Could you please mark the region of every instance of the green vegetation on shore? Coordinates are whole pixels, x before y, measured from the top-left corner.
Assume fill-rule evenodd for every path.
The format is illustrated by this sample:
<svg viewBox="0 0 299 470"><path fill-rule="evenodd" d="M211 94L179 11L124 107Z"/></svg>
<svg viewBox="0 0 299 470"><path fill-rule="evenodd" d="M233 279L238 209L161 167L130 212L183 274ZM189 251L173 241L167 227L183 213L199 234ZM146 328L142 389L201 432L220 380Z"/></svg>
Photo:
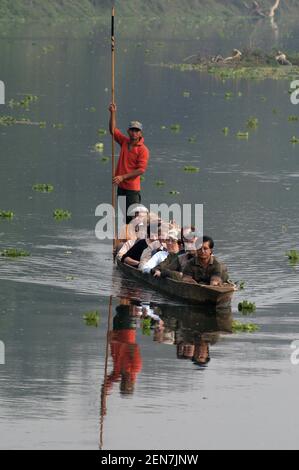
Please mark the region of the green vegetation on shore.
<svg viewBox="0 0 299 470"><path fill-rule="evenodd" d="M299 66L285 67L277 65L273 66L266 65L262 66L256 66L258 65L250 66L234 65L223 67L218 65L200 64L189 64L185 63L181 64L168 63L170 64L162 63L159 66L186 72L191 71L202 72L206 72L214 75L223 80L230 79L239 79L262 80L268 79L277 80L288 79L290 81L299 77Z"/></svg>
<svg viewBox="0 0 299 470"><path fill-rule="evenodd" d="M228 2L224 0L143 0L126 0L126 2L116 0L114 4L119 15L129 17L153 17L154 15L160 18L165 17L181 18L187 16L200 18L203 23L210 22L217 17L226 20L237 17L248 16L248 10L244 4L243 0L232 0ZM17 20L32 21L44 18L48 21L55 20L78 18L93 18L106 16L110 10L113 3L109 0L4 0L0 0L0 17L5 20ZM284 11L288 14L296 11L296 0L285 0ZM269 7L271 3L270 0L265 0L265 7Z"/></svg>

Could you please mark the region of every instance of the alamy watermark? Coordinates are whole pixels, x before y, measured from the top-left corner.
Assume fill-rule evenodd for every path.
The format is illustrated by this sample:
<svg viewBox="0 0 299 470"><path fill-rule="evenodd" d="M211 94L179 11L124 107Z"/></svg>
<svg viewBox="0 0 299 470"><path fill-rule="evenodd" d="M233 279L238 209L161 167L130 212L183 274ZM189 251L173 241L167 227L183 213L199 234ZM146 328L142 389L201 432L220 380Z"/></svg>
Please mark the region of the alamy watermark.
<svg viewBox="0 0 299 470"><path fill-rule="evenodd" d="M135 229L137 225L143 225L144 232L144 236L139 238L145 238L148 233L148 227L149 226L151 236L157 233L157 216L161 221L162 227L168 224L175 223L177 227L193 227L197 234L203 234L203 204L185 204L181 205L176 203L169 205L163 203L161 204L151 204L148 208L149 214L148 226L139 223L141 219L135 218L129 224ZM95 211L95 215L101 218L96 225L95 232L96 237L100 240L114 240L114 227L118 237L120 240L122 230L126 223L126 198L121 195L118 199L117 216L111 204L105 203L98 205ZM134 214L134 204L128 208L127 215ZM137 228L140 232L140 227Z"/></svg>
<svg viewBox="0 0 299 470"><path fill-rule="evenodd" d="M296 80L292 82L290 88L291 86L291 90L295 90L291 93L291 95L290 99L292 104L297 105L299 104L299 80Z"/></svg>
<svg viewBox="0 0 299 470"><path fill-rule="evenodd" d="M291 355L291 358L290 358L292 365L299 365L299 340L296 340L291 343L290 348L294 350Z"/></svg>
<svg viewBox="0 0 299 470"><path fill-rule="evenodd" d="M0 341L0 365L5 365L5 346L4 342Z"/></svg>
<svg viewBox="0 0 299 470"><path fill-rule="evenodd" d="M0 80L0 105L4 105L5 103L5 86L4 82Z"/></svg>

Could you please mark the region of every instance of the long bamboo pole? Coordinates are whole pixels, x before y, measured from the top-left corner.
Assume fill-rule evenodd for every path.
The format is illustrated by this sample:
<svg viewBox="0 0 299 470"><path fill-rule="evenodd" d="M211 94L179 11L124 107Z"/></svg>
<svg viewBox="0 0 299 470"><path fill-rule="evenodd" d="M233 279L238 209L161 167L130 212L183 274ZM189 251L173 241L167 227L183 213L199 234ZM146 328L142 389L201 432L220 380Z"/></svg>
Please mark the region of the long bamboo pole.
<svg viewBox="0 0 299 470"><path fill-rule="evenodd" d="M114 29L115 19L115 7L112 8L111 27L111 85L112 103L115 104L115 33ZM112 205L114 213L113 226L113 254L114 256L116 245L116 216L115 212L116 202L116 193L114 184L112 182ZM114 135L112 135L112 179L115 175L115 146ZM115 261L115 255L114 258Z"/></svg>
<svg viewBox="0 0 299 470"><path fill-rule="evenodd" d="M108 366L109 349L110 337L110 333L112 329L112 303L113 297L111 294L109 302L109 309L107 329L106 338L105 360L104 369L104 378L101 391L101 398L100 421L100 438L99 447L101 451L104 446L104 419L107 412L107 388Z"/></svg>

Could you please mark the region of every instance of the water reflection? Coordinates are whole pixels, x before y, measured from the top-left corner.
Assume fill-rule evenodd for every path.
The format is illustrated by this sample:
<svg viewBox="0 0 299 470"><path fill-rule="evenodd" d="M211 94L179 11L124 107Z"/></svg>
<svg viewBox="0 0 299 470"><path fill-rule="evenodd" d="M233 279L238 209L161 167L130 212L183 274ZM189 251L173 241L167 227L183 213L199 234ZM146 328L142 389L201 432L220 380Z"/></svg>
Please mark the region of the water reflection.
<svg viewBox="0 0 299 470"><path fill-rule="evenodd" d="M138 334L151 337L153 341L162 345L172 345L174 349L174 359L189 360L198 368L206 368L211 360L210 347L217 342L221 334L232 334L232 312L230 308L220 312L212 308L182 305L160 304L153 302L148 302L129 297L123 297L117 298L117 306L113 309L113 299L111 295L107 332L107 339L104 377L101 390L100 448L103 449L104 431L104 418L108 413L108 397L116 389L115 384L119 384L118 391L123 396L133 396L137 380L143 366L142 353L138 340ZM110 358L111 370L108 372L108 364Z"/></svg>
<svg viewBox="0 0 299 470"><path fill-rule="evenodd" d="M166 304L158 306L163 323L163 327L154 336L154 340L163 343L173 344L176 349L176 357L179 359L189 359L196 365L202 367L207 366L210 361L210 346L217 342L221 334L227 334L232 333L232 312L230 308L220 311L215 309L200 307L180 305L173 306Z"/></svg>

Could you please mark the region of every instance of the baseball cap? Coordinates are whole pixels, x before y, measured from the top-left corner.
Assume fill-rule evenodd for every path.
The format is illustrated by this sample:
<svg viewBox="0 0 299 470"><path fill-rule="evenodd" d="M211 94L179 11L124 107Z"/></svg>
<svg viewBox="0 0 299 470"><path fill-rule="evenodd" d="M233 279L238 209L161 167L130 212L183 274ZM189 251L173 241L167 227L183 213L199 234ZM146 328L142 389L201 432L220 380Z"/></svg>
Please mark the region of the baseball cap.
<svg viewBox="0 0 299 470"><path fill-rule="evenodd" d="M129 124L128 128L131 129L133 128L138 129L142 131L143 130L143 126L141 122L137 121L131 121Z"/></svg>
<svg viewBox="0 0 299 470"><path fill-rule="evenodd" d="M147 213L149 212L147 208L144 205L136 203L131 205L128 211L128 215L130 216L134 216L137 213Z"/></svg>

